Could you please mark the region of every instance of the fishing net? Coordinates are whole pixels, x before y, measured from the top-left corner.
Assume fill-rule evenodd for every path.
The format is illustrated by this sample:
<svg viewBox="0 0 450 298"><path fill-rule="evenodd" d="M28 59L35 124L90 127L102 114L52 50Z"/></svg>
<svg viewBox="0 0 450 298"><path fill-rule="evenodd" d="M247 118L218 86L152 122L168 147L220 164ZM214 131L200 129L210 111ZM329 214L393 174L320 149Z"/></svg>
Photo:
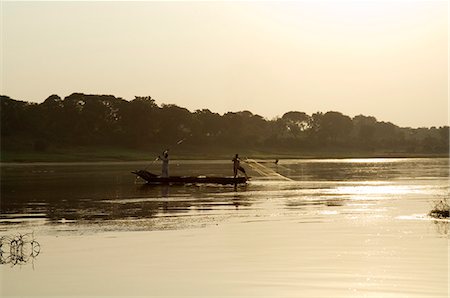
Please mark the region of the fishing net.
<svg viewBox="0 0 450 298"><path fill-rule="evenodd" d="M264 177L265 177L273 179L278 179L288 181L293 181L293 180L280 174L274 170L260 163L253 159L246 159L245 161L247 165L259 174Z"/></svg>

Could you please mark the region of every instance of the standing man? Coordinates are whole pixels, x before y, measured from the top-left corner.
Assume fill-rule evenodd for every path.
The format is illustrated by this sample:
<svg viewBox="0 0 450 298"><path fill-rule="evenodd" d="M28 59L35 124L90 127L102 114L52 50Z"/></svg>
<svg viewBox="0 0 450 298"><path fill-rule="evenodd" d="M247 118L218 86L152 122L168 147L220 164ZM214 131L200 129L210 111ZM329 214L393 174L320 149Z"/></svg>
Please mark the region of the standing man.
<svg viewBox="0 0 450 298"><path fill-rule="evenodd" d="M169 177L168 169L169 167L169 161L168 150L165 150L163 153L163 157L159 156L158 155L158 159L162 161L162 177Z"/></svg>
<svg viewBox="0 0 450 298"><path fill-rule="evenodd" d="M240 164L240 159L237 153L234 158L232 160L233 162L234 178L236 178L238 174L238 170L244 173L245 177L248 178L248 177L245 170Z"/></svg>

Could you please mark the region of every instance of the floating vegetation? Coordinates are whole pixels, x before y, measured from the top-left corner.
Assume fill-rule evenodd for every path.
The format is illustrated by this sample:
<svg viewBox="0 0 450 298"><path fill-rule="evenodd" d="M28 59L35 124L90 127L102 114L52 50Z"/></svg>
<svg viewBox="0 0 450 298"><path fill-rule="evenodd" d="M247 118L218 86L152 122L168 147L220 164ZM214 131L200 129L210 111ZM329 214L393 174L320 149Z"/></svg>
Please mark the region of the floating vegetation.
<svg viewBox="0 0 450 298"><path fill-rule="evenodd" d="M430 211L429 215L432 217L441 219L445 219L449 218L449 205L447 197L442 199L434 202L434 206L432 210Z"/></svg>
<svg viewBox="0 0 450 298"><path fill-rule="evenodd" d="M38 256L40 252L40 245L34 238L34 233L28 233L26 234L20 234L4 236L0 236L0 264L11 264L11 266L19 265L23 265L32 260Z"/></svg>

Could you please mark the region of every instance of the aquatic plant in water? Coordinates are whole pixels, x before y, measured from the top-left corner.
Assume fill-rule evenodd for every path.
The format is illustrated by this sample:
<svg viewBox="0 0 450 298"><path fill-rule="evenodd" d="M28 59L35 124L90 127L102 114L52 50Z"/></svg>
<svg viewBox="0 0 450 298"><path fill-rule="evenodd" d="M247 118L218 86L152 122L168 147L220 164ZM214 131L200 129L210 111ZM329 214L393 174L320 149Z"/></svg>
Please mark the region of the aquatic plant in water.
<svg viewBox="0 0 450 298"><path fill-rule="evenodd" d="M0 264L11 264L11 266L18 265L22 265L35 258L39 255L40 251L40 245L34 238L34 233L28 233L26 234L18 234L14 235L0 236Z"/></svg>
<svg viewBox="0 0 450 298"><path fill-rule="evenodd" d="M432 210L429 213L429 215L435 218L441 218L439 219L445 218L449 218L449 205L447 197L442 199L434 202L434 206Z"/></svg>

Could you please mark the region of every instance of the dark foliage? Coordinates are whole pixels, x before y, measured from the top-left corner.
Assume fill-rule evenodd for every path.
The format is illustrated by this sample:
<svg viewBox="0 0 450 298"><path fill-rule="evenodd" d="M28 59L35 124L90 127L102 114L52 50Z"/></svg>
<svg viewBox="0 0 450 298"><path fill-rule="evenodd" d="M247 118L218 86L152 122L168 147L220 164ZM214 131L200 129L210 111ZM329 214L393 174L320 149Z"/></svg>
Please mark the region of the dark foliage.
<svg viewBox="0 0 450 298"><path fill-rule="evenodd" d="M206 109L193 112L175 105L157 105L152 97L137 97L129 101L109 95L89 95L75 93L63 99L53 94L40 104L14 100L6 96L0 96L2 149L29 149L37 151L44 151L53 146L109 146L126 148L145 149L156 145L175 144L178 140L189 138L189 146L190 150L205 149L229 149L270 151L281 150L293 152L331 152L335 151L413 153L447 153L449 149L449 127L417 128L401 128L391 123L378 121L373 117L360 115L352 118L335 111L310 115L297 111L286 112L281 118L269 120L248 111L232 112L221 115Z"/></svg>

